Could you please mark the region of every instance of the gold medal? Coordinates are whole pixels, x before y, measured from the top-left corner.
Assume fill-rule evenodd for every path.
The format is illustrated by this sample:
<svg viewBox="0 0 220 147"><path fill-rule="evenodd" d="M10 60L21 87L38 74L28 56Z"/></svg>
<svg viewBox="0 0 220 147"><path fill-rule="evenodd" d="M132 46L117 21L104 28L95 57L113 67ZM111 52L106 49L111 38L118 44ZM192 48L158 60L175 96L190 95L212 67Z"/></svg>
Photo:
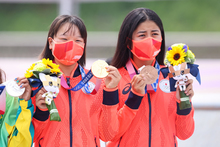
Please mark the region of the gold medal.
<svg viewBox="0 0 220 147"><path fill-rule="evenodd" d="M93 75L98 78L103 78L107 76L108 74L107 70L106 72L106 67L108 67L108 64L103 60L99 60L95 61L92 65L91 70Z"/></svg>
<svg viewBox="0 0 220 147"><path fill-rule="evenodd" d="M158 76L158 74L157 69L152 66L145 66L140 72L140 74L143 74L146 79L146 84L151 84L155 82Z"/></svg>

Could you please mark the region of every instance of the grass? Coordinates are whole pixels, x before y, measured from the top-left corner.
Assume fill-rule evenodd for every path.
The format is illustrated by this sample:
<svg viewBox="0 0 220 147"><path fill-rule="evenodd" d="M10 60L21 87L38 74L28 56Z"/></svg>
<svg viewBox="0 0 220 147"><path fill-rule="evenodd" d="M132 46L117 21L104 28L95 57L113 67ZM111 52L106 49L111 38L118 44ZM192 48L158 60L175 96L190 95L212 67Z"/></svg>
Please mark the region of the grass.
<svg viewBox="0 0 220 147"><path fill-rule="evenodd" d="M162 20L164 25L165 31L220 31L220 21L219 17L220 11L220 4L219 0L163 0L159 1L135 2L115 2L83 3L80 6L80 11L79 15L85 23L88 31L118 31L125 16L132 10L138 7L144 7L149 8L153 10L160 16ZM51 23L58 14L58 5L54 4L8 4L0 3L0 31L48 31L49 27Z"/></svg>

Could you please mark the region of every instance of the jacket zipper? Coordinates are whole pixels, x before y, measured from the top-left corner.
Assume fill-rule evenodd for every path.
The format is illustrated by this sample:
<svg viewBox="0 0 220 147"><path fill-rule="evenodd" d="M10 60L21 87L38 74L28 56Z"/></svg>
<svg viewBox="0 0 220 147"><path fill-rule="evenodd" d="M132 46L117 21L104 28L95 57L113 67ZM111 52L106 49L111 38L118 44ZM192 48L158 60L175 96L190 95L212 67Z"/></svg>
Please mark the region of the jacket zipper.
<svg viewBox="0 0 220 147"><path fill-rule="evenodd" d="M39 143L39 147L41 147L40 141L44 138L43 137L39 140L38 145Z"/></svg>
<svg viewBox="0 0 220 147"><path fill-rule="evenodd" d="M176 139L174 134L174 147L176 147Z"/></svg>
<svg viewBox="0 0 220 147"><path fill-rule="evenodd" d="M96 147L98 147L96 139L96 136L94 140L95 140L95 143Z"/></svg>
<svg viewBox="0 0 220 147"><path fill-rule="evenodd" d="M117 147L119 147L122 139L122 136L119 141L119 143Z"/></svg>
<svg viewBox="0 0 220 147"><path fill-rule="evenodd" d="M70 130L70 147L72 147L72 105L71 96L71 92L72 91L68 90L69 104L69 113L70 111L69 116ZM68 86L70 86L70 82L69 79L71 78L66 78Z"/></svg>
<svg viewBox="0 0 220 147"><path fill-rule="evenodd" d="M152 130L151 121L151 112L152 114L151 109L152 109L151 106L150 94L148 93L147 92L148 97L149 107L149 147L151 147L151 134Z"/></svg>

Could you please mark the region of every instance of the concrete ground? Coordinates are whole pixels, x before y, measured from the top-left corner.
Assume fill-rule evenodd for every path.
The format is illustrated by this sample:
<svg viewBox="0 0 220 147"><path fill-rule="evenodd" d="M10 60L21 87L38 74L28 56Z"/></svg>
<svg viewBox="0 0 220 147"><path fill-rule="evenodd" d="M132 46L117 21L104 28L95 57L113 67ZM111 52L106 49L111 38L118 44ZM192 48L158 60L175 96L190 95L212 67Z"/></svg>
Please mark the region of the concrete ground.
<svg viewBox="0 0 220 147"><path fill-rule="evenodd" d="M215 147L219 146L220 126L219 127L220 121L220 73L220 59L198 59L195 64L199 64L201 79L202 83L200 86L195 79L193 85L195 94L192 101L195 108L195 131L191 138L187 140L183 141L179 140L179 147L207 147L207 146L211 147ZM4 70L7 75L7 80L12 79L18 76L23 76L25 72L30 66L34 62L38 60L35 58L0 58L0 64L1 62L0 68ZM88 58L86 68L90 69L92 63L98 59L96 58ZM101 146L104 147L104 145Z"/></svg>

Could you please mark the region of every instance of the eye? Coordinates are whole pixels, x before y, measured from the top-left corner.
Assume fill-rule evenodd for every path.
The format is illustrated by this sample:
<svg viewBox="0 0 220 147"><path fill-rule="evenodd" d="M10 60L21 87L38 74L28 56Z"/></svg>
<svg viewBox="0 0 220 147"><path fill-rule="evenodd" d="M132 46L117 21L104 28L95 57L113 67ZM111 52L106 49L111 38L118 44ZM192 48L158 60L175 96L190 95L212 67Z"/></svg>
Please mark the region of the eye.
<svg viewBox="0 0 220 147"><path fill-rule="evenodd" d="M66 41L67 41L67 38L62 38L59 40Z"/></svg>
<svg viewBox="0 0 220 147"><path fill-rule="evenodd" d="M154 33L151 35L155 36L160 35L158 33Z"/></svg>
<svg viewBox="0 0 220 147"><path fill-rule="evenodd" d="M172 73L173 77L175 77L175 73Z"/></svg>
<svg viewBox="0 0 220 147"><path fill-rule="evenodd" d="M75 41L78 43L79 43L83 42L83 40L79 40L79 39Z"/></svg>
<svg viewBox="0 0 220 147"><path fill-rule="evenodd" d="M137 36L139 37L145 37L145 34L141 34L139 35Z"/></svg>
<svg viewBox="0 0 220 147"><path fill-rule="evenodd" d="M81 43L83 41L79 40L76 40L76 42Z"/></svg>
<svg viewBox="0 0 220 147"><path fill-rule="evenodd" d="M182 70L180 74L183 75L184 75L184 70Z"/></svg>
<svg viewBox="0 0 220 147"><path fill-rule="evenodd" d="M58 83L57 86L58 87L61 85Z"/></svg>
<svg viewBox="0 0 220 147"><path fill-rule="evenodd" d="M49 86L53 86L53 83L51 82L49 82Z"/></svg>

